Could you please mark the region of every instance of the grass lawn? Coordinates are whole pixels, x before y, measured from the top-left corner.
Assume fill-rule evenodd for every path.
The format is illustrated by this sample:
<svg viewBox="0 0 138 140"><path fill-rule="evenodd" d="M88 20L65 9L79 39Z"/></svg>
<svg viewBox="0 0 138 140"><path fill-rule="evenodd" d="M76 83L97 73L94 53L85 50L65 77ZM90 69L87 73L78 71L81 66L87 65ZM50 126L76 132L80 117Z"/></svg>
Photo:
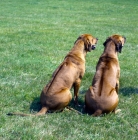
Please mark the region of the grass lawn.
<svg viewBox="0 0 138 140"><path fill-rule="evenodd" d="M0 139L4 140L83 140L136 140L138 137L138 4L137 0L105 0L80 0L76 1L72 0L13 0L1 0L0 5ZM123 35L128 39L119 57L121 72L119 96L120 100L118 107L122 110L118 115L110 114L103 117L92 117L87 114L79 115L74 112L66 110L60 113L50 113L40 117L29 117L9 116L5 115L9 112L16 112L33 113L39 111L40 107L39 100L40 93L42 89L49 80L53 72L62 61L67 53L72 48L73 44L77 37L84 33L90 33L99 39L96 50L93 51L86 56L86 72L84 77L83 77L80 89L79 102L80 104L84 105L84 96L85 92L91 84L95 72L95 68L99 57L103 51L103 43L107 37L113 34L118 34ZM83 111L80 107L78 110ZM69 105L72 106L72 101Z"/></svg>

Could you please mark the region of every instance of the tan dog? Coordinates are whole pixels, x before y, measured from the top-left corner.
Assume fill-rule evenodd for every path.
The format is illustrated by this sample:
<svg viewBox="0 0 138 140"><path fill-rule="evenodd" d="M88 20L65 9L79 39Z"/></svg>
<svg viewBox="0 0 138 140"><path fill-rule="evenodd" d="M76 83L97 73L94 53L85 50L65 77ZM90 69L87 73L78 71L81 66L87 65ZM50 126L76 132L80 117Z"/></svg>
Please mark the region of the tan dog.
<svg viewBox="0 0 138 140"><path fill-rule="evenodd" d="M53 111L62 110L68 105L72 98L72 94L71 94L70 90L73 85L74 89L74 99L76 104L78 104L78 94L81 81L82 78L85 72L85 57L87 52L91 52L90 51L95 49L95 46L98 40L89 34L84 34L79 37L78 38L75 43L73 48L71 50L67 55L64 60L60 65L55 71L53 74L51 81L45 86L41 93L40 100L42 107L42 109L35 115L43 115L49 110ZM14 113L10 113L7 115L16 115L27 116L30 114Z"/></svg>
<svg viewBox="0 0 138 140"><path fill-rule="evenodd" d="M114 35L112 36L111 36L105 41L103 45L105 46L104 51L100 58L99 59L96 69L96 71L92 84L86 93L85 98L85 104L86 110L91 111L92 114L93 112L93 116L99 116L104 113L115 112L116 114L117 110L116 112L115 110L118 104L119 98L118 99L119 82L120 72L120 68L118 60L118 56L117 55L119 51L121 53L122 48L125 42L126 38L119 35Z"/></svg>

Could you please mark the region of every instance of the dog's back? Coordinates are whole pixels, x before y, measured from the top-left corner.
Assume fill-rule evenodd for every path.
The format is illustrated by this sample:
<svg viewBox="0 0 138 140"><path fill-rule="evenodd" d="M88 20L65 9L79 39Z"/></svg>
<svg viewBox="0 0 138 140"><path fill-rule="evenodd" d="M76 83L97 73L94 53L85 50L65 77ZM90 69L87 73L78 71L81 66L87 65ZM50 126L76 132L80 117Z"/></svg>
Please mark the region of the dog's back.
<svg viewBox="0 0 138 140"><path fill-rule="evenodd" d="M100 96L104 94L107 95L109 95L116 85L116 80L115 80L117 76L117 73L119 69L119 64L117 58L115 58L107 57L106 55L102 55L99 60L96 68L96 71L95 75L93 79L92 86L95 94L99 95Z"/></svg>
<svg viewBox="0 0 138 140"><path fill-rule="evenodd" d="M102 114L103 113L116 112L115 110L118 104L119 99L118 97L119 81L120 73L120 69L118 59L118 52L122 53L121 52L122 48L125 42L126 38L119 35L114 35L112 36L107 38L103 45L105 46L104 49L104 51L99 60L97 64L95 76L94 76L92 84L86 93L85 98L85 102L86 108L87 108L94 113L93 116L98 116Z"/></svg>

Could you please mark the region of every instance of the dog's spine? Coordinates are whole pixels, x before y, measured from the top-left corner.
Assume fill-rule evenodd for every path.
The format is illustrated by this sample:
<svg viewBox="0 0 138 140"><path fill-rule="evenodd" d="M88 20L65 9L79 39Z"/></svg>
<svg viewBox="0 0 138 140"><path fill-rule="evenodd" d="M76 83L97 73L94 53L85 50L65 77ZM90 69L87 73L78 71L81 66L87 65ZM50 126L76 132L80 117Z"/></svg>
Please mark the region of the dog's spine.
<svg viewBox="0 0 138 140"><path fill-rule="evenodd" d="M63 66L65 62L64 63L65 59L62 64L61 62L61 64L55 71L52 76L52 78L49 83L48 85L47 83L46 89L47 87L46 92L47 93L51 86L58 73L61 69Z"/></svg>

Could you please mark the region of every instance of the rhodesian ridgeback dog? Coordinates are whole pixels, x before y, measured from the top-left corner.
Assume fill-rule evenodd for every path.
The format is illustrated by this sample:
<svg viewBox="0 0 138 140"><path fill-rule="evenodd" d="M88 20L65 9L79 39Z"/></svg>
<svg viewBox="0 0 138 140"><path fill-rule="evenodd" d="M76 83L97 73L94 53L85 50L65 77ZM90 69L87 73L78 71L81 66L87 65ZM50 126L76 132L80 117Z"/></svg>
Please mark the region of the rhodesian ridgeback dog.
<svg viewBox="0 0 138 140"><path fill-rule="evenodd" d="M41 110L36 114L35 115L35 116L42 115L47 114L45 113L49 110L52 111L56 111L63 110L69 103L72 99L72 95L70 91L71 88L74 87L74 98L75 104L78 104L78 97L81 80L85 72L85 57L88 51L89 52L95 49L98 39L89 34L84 34L80 36L79 36L77 40L75 42L73 47L69 53L68 53L64 59L64 60L55 71L50 81L43 89L40 96L40 102L42 106ZM14 115L27 116L30 114L14 113L9 113L9 115Z"/></svg>
<svg viewBox="0 0 138 140"><path fill-rule="evenodd" d="M103 44L105 48L101 56L100 57L96 67L96 72L93 79L92 84L89 88L85 95L85 109L92 113L93 116L100 116L101 114L113 112L116 113L120 111L121 110L116 110L119 100L118 94L119 86L120 68L118 58L118 52L122 53L121 52L122 48L123 47L126 40L126 38L122 36L118 35L113 35L107 38L107 39Z"/></svg>

